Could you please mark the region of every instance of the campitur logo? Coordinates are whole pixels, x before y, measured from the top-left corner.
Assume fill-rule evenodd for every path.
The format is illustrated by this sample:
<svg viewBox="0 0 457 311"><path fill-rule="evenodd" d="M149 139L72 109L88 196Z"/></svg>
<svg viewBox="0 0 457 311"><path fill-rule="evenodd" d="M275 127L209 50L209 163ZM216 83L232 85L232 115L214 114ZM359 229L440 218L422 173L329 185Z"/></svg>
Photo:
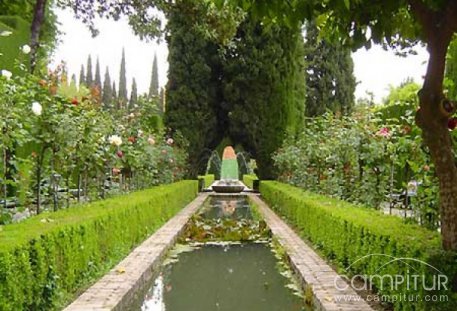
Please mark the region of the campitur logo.
<svg viewBox="0 0 457 311"><path fill-rule="evenodd" d="M343 293L349 288L353 288L357 291L366 291L373 292L374 288L379 293L396 293L387 295L369 294L365 299L369 301L393 302L400 301L415 302L419 301L432 302L439 302L448 301L448 295L436 294L438 292L442 293L448 290L449 284L449 279L442 271L426 262L415 258L399 257L383 254L369 254L358 259L346 268L345 271L349 272L351 268L358 263L373 257L386 257L386 262L378 267L373 273L368 274L358 274L351 277L344 274L335 277L334 284L335 288ZM407 270L397 274L387 273L383 273L389 265L396 264L404 265ZM357 294L357 299L344 294L334 299L341 301L359 300L361 299ZM421 265L425 266L431 272L426 274L418 270Z"/></svg>

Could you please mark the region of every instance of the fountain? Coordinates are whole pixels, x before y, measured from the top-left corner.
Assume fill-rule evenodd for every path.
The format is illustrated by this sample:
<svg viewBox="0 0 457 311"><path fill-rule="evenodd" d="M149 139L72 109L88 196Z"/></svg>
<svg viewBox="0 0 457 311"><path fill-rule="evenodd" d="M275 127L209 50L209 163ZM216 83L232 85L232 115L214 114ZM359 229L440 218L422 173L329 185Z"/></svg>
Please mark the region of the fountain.
<svg viewBox="0 0 457 311"><path fill-rule="evenodd" d="M244 186L238 179L238 164L237 157L234 150L232 146L227 146L224 150L222 159L221 172L221 179L212 186L213 190L218 193L239 193L244 190Z"/></svg>

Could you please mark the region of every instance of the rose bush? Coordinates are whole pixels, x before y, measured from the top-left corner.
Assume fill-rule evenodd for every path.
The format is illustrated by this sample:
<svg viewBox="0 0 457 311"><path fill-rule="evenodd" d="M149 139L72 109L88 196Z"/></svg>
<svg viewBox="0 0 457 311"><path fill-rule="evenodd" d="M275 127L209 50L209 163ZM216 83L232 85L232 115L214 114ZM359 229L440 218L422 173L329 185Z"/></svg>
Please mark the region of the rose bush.
<svg viewBox="0 0 457 311"><path fill-rule="evenodd" d="M156 128L150 125L150 116L139 107L134 111L107 111L101 108L98 96L94 96L90 90L72 90L68 87L63 67L59 67L55 72L49 72L44 78L25 74L18 76L3 73L0 77L0 150L2 160L0 166L1 199L4 206L9 202L15 202L18 197L22 207L34 206L33 210L38 213L44 208L53 206L52 197L57 189L53 183L53 176L59 176L59 205L69 205L73 199L93 200L104 197L109 194L146 188L154 185L173 182L182 179L185 173L186 155L183 151L184 142L178 138L172 138Z"/></svg>

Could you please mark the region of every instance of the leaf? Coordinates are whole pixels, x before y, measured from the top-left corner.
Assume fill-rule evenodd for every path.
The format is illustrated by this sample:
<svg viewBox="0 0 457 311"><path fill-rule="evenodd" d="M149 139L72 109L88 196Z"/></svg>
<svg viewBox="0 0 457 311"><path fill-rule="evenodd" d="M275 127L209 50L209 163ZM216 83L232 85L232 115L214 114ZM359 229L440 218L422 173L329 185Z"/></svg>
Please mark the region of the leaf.
<svg viewBox="0 0 457 311"><path fill-rule="evenodd" d="M347 10L350 10L350 0L344 0L344 3Z"/></svg>
<svg viewBox="0 0 457 311"><path fill-rule="evenodd" d="M118 267L116 270L117 273L120 274L124 274L126 271L125 267Z"/></svg>

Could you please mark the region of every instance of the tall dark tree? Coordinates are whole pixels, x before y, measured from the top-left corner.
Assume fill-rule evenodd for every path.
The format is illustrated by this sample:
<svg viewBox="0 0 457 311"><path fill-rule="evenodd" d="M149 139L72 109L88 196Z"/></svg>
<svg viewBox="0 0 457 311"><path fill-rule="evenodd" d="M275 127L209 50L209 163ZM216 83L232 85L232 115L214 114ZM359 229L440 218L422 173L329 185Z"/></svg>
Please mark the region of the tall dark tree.
<svg viewBox="0 0 457 311"><path fill-rule="evenodd" d="M101 79L101 75L99 59L97 56L96 66L95 75L94 86L99 87L97 88L101 91L102 90L101 85L102 87Z"/></svg>
<svg viewBox="0 0 457 311"><path fill-rule="evenodd" d="M190 176L194 177L200 172L204 172L206 165L205 155L209 152L205 150L215 148L224 135L224 127L217 119L217 107L221 101L219 97L220 63L218 56L218 46L204 38L201 33L194 28L195 21L204 18L205 12L199 1L194 0L190 1L178 1L167 14L168 25L171 35L167 37L169 52L168 60L170 65L169 69L167 91L167 107L164 119L167 127L180 132L189 142L188 147Z"/></svg>
<svg viewBox="0 0 457 311"><path fill-rule="evenodd" d="M353 61L351 57L351 51L347 48L343 47L341 43L331 43L319 36L319 31L314 22L309 22L306 27L305 48L306 72L305 70L306 82L306 99L305 103L307 116L311 117L324 114L327 110L339 113L346 114L350 113L354 104L354 95L356 83L353 73Z"/></svg>
<svg viewBox="0 0 457 311"><path fill-rule="evenodd" d="M158 55L154 54L153 64L152 67L151 80L149 90L149 97L155 96L159 95L159 86L158 67L157 56Z"/></svg>
<svg viewBox="0 0 457 311"><path fill-rule="evenodd" d="M440 184L440 201L441 233L444 250L457 251L457 168L453 143L448 126L449 119L456 110L456 105L447 101L443 87L447 50L457 30L457 0L425 1L418 0L350 1L330 1L323 5L316 5L316 1L274 1L268 9L264 2L251 0L236 1L246 7L251 7L253 11L262 14L266 12L278 20L293 24L305 18L309 18L313 15L327 17L327 35L339 38L357 48L363 46L369 47L373 42L398 47L404 47L419 41L427 45L429 59L422 89L418 92L420 107L416 114L416 122L422 130L424 140L429 149Z"/></svg>
<svg viewBox="0 0 457 311"><path fill-rule="evenodd" d="M111 84L111 80L108 67L107 65L104 78L104 82L102 96L102 100L103 106L106 110L112 107L113 99L113 90Z"/></svg>
<svg viewBox="0 0 457 311"><path fill-rule="evenodd" d="M114 108L119 109L120 109L120 106L117 95L116 85L115 81L113 81L112 92L112 100Z"/></svg>
<svg viewBox="0 0 457 311"><path fill-rule="evenodd" d="M92 70L92 62L91 55L88 55L87 63L86 68L87 72L86 73L86 77L85 82L87 87L92 87L94 82Z"/></svg>
<svg viewBox="0 0 457 311"><path fill-rule="evenodd" d="M233 48L229 49L224 58L223 83L224 98L229 114L230 136L232 141L242 143L243 147L256 159L259 169L258 174L260 178L264 179L276 177L272 157L273 153L281 146L287 134L294 135L300 130L304 113L304 104L303 100L305 91L303 40L300 27L291 28L275 26L263 27L257 22L249 18L241 24L235 37L235 44Z"/></svg>
<svg viewBox="0 0 457 311"><path fill-rule="evenodd" d="M132 81L131 94L129 104L129 109L133 109L137 106L138 100L138 95L137 86L135 78L133 78Z"/></svg>
<svg viewBox="0 0 457 311"><path fill-rule="evenodd" d="M79 78L79 85L81 86L86 85L85 70L83 65L81 65L80 73Z"/></svg>
<svg viewBox="0 0 457 311"><path fill-rule="evenodd" d="M121 108L125 108L128 102L127 93L127 87L126 70L125 51L123 48L122 53L121 64L120 68L119 87L118 100L120 104Z"/></svg>

